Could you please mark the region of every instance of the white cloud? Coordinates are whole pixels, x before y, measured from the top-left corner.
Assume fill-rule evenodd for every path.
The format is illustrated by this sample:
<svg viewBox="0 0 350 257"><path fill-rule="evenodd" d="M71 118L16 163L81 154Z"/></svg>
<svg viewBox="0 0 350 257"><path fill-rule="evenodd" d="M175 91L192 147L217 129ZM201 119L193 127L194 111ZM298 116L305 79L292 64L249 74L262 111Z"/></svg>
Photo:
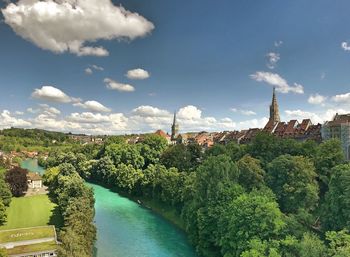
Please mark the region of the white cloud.
<svg viewBox="0 0 350 257"><path fill-rule="evenodd" d="M167 110L163 110L152 106L139 106L132 111L133 114L136 115L143 117L169 117L172 115Z"/></svg>
<svg viewBox="0 0 350 257"><path fill-rule="evenodd" d="M271 69L274 69L276 67L277 63L280 59L280 54L278 53L271 52L266 55L267 59L268 57L267 67Z"/></svg>
<svg viewBox="0 0 350 257"><path fill-rule="evenodd" d="M130 12L121 6L114 6L111 0L86 0L82 1L68 0L47 0L43 1L35 0L21 0L16 3L11 3L1 10L4 17L4 21L20 36L25 39L30 41L39 47L57 53L69 52L81 56L89 55L102 56L108 55L108 51L100 46L86 46L87 43L99 40L125 39L132 40L138 37L143 37L150 33L154 28L153 24L137 13Z"/></svg>
<svg viewBox="0 0 350 257"><path fill-rule="evenodd" d="M121 92L131 92L135 91L135 89L132 85L128 84L126 84L120 83L109 78L105 78L104 81L106 85L107 88L113 90L117 90Z"/></svg>
<svg viewBox="0 0 350 257"><path fill-rule="evenodd" d="M315 113L301 110L299 109L295 110L286 110L285 113L287 117L287 120L294 119L300 120L305 119L310 119L315 123L323 123L324 119L319 115Z"/></svg>
<svg viewBox="0 0 350 257"><path fill-rule="evenodd" d="M313 95L309 95L311 96L308 98L308 102L311 104L320 105L324 104L325 100L326 102L327 97L321 95L317 93Z"/></svg>
<svg viewBox="0 0 350 257"><path fill-rule="evenodd" d="M149 72L143 69L139 68L137 69L129 70L126 75L129 79L137 80L141 80L149 78L150 76Z"/></svg>
<svg viewBox="0 0 350 257"><path fill-rule="evenodd" d="M289 85L286 80L276 73L264 72L259 71L254 74L250 75L251 78L259 82L265 82L269 84L270 85L275 86L277 91L283 93L287 93L291 92L299 94L303 94L304 93L303 86L299 84L296 83L292 86Z"/></svg>
<svg viewBox="0 0 350 257"><path fill-rule="evenodd" d="M283 43L283 41L279 40L280 41L275 41L274 44L275 47L280 47Z"/></svg>
<svg viewBox="0 0 350 257"><path fill-rule="evenodd" d="M346 42L342 42L341 45L342 48L346 51L350 51L350 45Z"/></svg>
<svg viewBox="0 0 350 257"><path fill-rule="evenodd" d="M95 65L91 65L92 68L99 71L103 71L105 69L103 67Z"/></svg>
<svg viewBox="0 0 350 257"><path fill-rule="evenodd" d="M336 95L331 98L332 100L333 101L337 103L350 103L350 93L344 93L346 94L342 94Z"/></svg>
<svg viewBox="0 0 350 257"><path fill-rule="evenodd" d="M86 68L85 71L86 74L91 75L93 72L91 68Z"/></svg>
<svg viewBox="0 0 350 257"><path fill-rule="evenodd" d="M229 109L233 112L242 114L243 115L249 116L256 115L256 112L250 110L246 110L234 108Z"/></svg>
<svg viewBox="0 0 350 257"><path fill-rule="evenodd" d="M3 110L0 114L0 128L17 127L27 127L31 126L31 123L23 119L19 119L13 116L12 116L11 112L7 110Z"/></svg>
<svg viewBox="0 0 350 257"><path fill-rule="evenodd" d="M90 110L90 111L97 112L111 112L111 109L110 109L106 107L100 103L92 100L93 101L87 101L83 103L78 103L72 104L75 106Z"/></svg>
<svg viewBox="0 0 350 257"><path fill-rule="evenodd" d="M258 119L253 119L244 121L240 121L237 125L237 129L241 129L258 128L263 128L265 126L269 119L265 117Z"/></svg>
<svg viewBox="0 0 350 257"><path fill-rule="evenodd" d="M189 105L182 108L180 108L177 114L178 116L178 118L183 119L189 120L194 119L200 119L201 117L202 111L196 107L192 105Z"/></svg>
<svg viewBox="0 0 350 257"><path fill-rule="evenodd" d="M20 111L16 111L15 114L20 116L24 115L24 112Z"/></svg>
<svg viewBox="0 0 350 257"><path fill-rule="evenodd" d="M70 97L61 90L52 86L41 86L43 87L39 89L35 89L33 93L32 92L32 97L38 99L48 101L63 103L66 103L78 101L78 99Z"/></svg>

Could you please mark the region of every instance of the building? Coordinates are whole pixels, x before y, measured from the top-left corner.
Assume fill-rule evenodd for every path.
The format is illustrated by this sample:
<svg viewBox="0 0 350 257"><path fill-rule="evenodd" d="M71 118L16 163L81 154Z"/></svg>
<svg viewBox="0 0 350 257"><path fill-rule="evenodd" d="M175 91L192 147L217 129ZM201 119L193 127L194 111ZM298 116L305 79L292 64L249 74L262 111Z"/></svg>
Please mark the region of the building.
<svg viewBox="0 0 350 257"><path fill-rule="evenodd" d="M328 121L323 124L321 129L322 137L323 140L326 140L334 138L339 139L341 142L344 153L347 160L350 160L350 114L346 114L340 115L337 113L334 117L332 121Z"/></svg>
<svg viewBox="0 0 350 257"><path fill-rule="evenodd" d="M275 135L274 136L287 139L290 138L301 141L312 140L319 142L322 140L321 133L321 124L312 124L311 119L305 119L300 123L296 120L291 120L287 122L284 122L280 120L279 110L279 106L277 100L275 89L274 87L273 91L272 102L270 106L270 115L269 120L262 131ZM254 135L250 137L251 139ZM245 141L243 139L242 143Z"/></svg>
<svg viewBox="0 0 350 257"><path fill-rule="evenodd" d="M167 143L170 144L171 144L171 136L167 133L166 133L162 130L158 130L154 133L157 135L162 137L167 140Z"/></svg>
<svg viewBox="0 0 350 257"><path fill-rule="evenodd" d="M176 116L176 112L174 112L173 125L172 123L171 130L171 141L175 142L177 140L179 129L179 125L177 123Z"/></svg>
<svg viewBox="0 0 350 257"><path fill-rule="evenodd" d="M28 172L27 177L28 184L28 188L32 189L36 189L41 188L43 187L42 178L38 173L30 172Z"/></svg>

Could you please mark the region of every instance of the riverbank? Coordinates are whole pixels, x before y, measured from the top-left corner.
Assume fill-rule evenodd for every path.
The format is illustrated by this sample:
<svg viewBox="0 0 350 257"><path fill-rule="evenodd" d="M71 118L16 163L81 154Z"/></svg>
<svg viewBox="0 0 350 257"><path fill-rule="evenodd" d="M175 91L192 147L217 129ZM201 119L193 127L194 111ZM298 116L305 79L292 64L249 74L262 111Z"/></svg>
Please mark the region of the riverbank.
<svg viewBox="0 0 350 257"><path fill-rule="evenodd" d="M159 201L145 197L139 196L134 196L129 194L125 192L121 192L116 188L115 187L111 188L111 187L101 182L93 181L86 181L89 183L98 185L106 188L112 191L113 192L120 194L120 195L129 199L145 208L149 209L166 220L180 229L184 232L186 232L185 226L184 222L181 217L177 212L175 208L171 206L165 204ZM141 201L141 204L138 202Z"/></svg>
<svg viewBox="0 0 350 257"><path fill-rule="evenodd" d="M183 220L182 220L180 215L179 215L174 207L166 205L156 200L143 197L128 197L138 204L138 200L142 201L141 202L141 206L148 208L168 221L180 229L185 232L185 225Z"/></svg>
<svg viewBox="0 0 350 257"><path fill-rule="evenodd" d="M100 185L88 183L94 190L95 200L95 222L97 229L97 240L95 246L95 257L113 256L134 257L142 257L146 256L159 257L197 257L195 250L190 244L185 233L171 222L159 215L154 211L139 204L130 197L123 196L107 188Z"/></svg>

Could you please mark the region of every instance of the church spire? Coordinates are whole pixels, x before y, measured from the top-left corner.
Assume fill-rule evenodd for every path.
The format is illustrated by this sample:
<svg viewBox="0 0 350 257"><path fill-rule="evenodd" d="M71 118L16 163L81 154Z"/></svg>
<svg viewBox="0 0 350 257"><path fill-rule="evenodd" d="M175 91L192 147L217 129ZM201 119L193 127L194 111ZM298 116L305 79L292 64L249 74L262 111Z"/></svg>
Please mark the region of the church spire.
<svg viewBox="0 0 350 257"><path fill-rule="evenodd" d="M270 121L273 121L273 123L279 122L280 121L279 108L277 100L275 90L275 86L273 89L273 93L272 102L270 106Z"/></svg>
<svg viewBox="0 0 350 257"><path fill-rule="evenodd" d="M171 129L171 140L173 140L173 141L177 139L179 127L176 120L176 110L174 113L173 123Z"/></svg>

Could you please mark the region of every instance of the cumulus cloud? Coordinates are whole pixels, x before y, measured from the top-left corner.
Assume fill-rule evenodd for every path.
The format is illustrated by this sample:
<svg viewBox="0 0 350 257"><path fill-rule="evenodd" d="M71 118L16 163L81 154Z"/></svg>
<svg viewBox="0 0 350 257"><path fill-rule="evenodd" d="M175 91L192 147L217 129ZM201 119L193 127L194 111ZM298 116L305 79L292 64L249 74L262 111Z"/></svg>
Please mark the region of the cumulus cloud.
<svg viewBox="0 0 350 257"><path fill-rule="evenodd" d="M249 116L256 115L256 112L250 110L246 110L234 108L231 108L231 111L237 113L239 113L243 115Z"/></svg>
<svg viewBox="0 0 350 257"><path fill-rule="evenodd" d="M85 72L87 75L91 75L93 72L91 68L87 68L86 67Z"/></svg>
<svg viewBox="0 0 350 257"><path fill-rule="evenodd" d="M346 51L350 51L350 44L349 46L348 42L342 42L341 45L342 49Z"/></svg>
<svg viewBox="0 0 350 257"><path fill-rule="evenodd" d="M143 69L139 68L137 69L129 70L126 75L129 79L137 80L141 80L149 78L150 76L149 72Z"/></svg>
<svg viewBox="0 0 350 257"><path fill-rule="evenodd" d="M134 12L130 12L121 6L115 6L111 0L86 0L82 1L68 0L58 0L60 1L48 0L43 1L35 0L21 0L16 3L9 3L5 8L1 10L4 17L4 22L10 26L18 35L25 39L30 41L39 47L57 53L69 52L81 56L91 55L98 56L108 56L108 51L101 46L86 45L97 40L104 40L123 39L132 40L139 37L143 37L150 33L154 28L153 24L139 14Z"/></svg>
<svg viewBox="0 0 350 257"><path fill-rule="evenodd" d="M109 78L105 78L104 80L104 84L105 82L107 88L112 90L116 90L122 92L131 92L135 91L135 89L132 85L128 84L120 83Z"/></svg>
<svg viewBox="0 0 350 257"><path fill-rule="evenodd" d="M201 118L202 112L200 109L195 106L191 105L189 105L179 109L178 113L178 117L181 119L191 120L192 119L197 119Z"/></svg>
<svg viewBox="0 0 350 257"><path fill-rule="evenodd" d="M19 119L13 116L10 111L6 110L3 110L0 114L0 128L15 127L28 127L32 125L31 123L23 119Z"/></svg>
<svg viewBox="0 0 350 257"><path fill-rule="evenodd" d="M103 71L104 69L103 67L95 65L91 65L85 69L85 73L88 75L89 75L93 74L94 71L93 70L99 71Z"/></svg>
<svg viewBox="0 0 350 257"><path fill-rule="evenodd" d="M275 68L277 64L280 59L280 54L278 53L271 52L266 55L266 56L268 60L267 65L268 68L273 69Z"/></svg>
<svg viewBox="0 0 350 257"><path fill-rule="evenodd" d="M111 112L111 109L106 107L102 104L96 101L92 100L93 101L87 101L83 103L81 102L73 104L75 106L90 110L90 111L97 112Z"/></svg>
<svg viewBox="0 0 350 257"><path fill-rule="evenodd" d="M320 105L324 104L325 100L326 102L327 97L321 95L317 93L316 94L310 95L309 99L308 97L308 102L311 104Z"/></svg>
<svg viewBox="0 0 350 257"><path fill-rule="evenodd" d="M292 86L288 84L286 80L276 73L264 72L259 71L254 74L250 75L251 78L259 82L264 82L272 86L276 87L276 90L281 93L287 93L292 92L298 94L303 94L304 92L303 86L299 84L295 83Z"/></svg>
<svg viewBox="0 0 350 257"><path fill-rule="evenodd" d="M61 90L52 86L43 86L39 89L35 89L31 96L36 99L37 99L54 102L63 103L75 102L79 100L76 98L71 97L66 94Z"/></svg>
<svg viewBox="0 0 350 257"><path fill-rule="evenodd" d="M331 100L337 103L350 103L350 93L346 93L342 94L336 95L331 98Z"/></svg>
<svg viewBox="0 0 350 257"><path fill-rule="evenodd" d="M136 115L144 117L167 117L171 116L171 113L166 110L164 110L151 106L139 106L132 111L133 114Z"/></svg>

